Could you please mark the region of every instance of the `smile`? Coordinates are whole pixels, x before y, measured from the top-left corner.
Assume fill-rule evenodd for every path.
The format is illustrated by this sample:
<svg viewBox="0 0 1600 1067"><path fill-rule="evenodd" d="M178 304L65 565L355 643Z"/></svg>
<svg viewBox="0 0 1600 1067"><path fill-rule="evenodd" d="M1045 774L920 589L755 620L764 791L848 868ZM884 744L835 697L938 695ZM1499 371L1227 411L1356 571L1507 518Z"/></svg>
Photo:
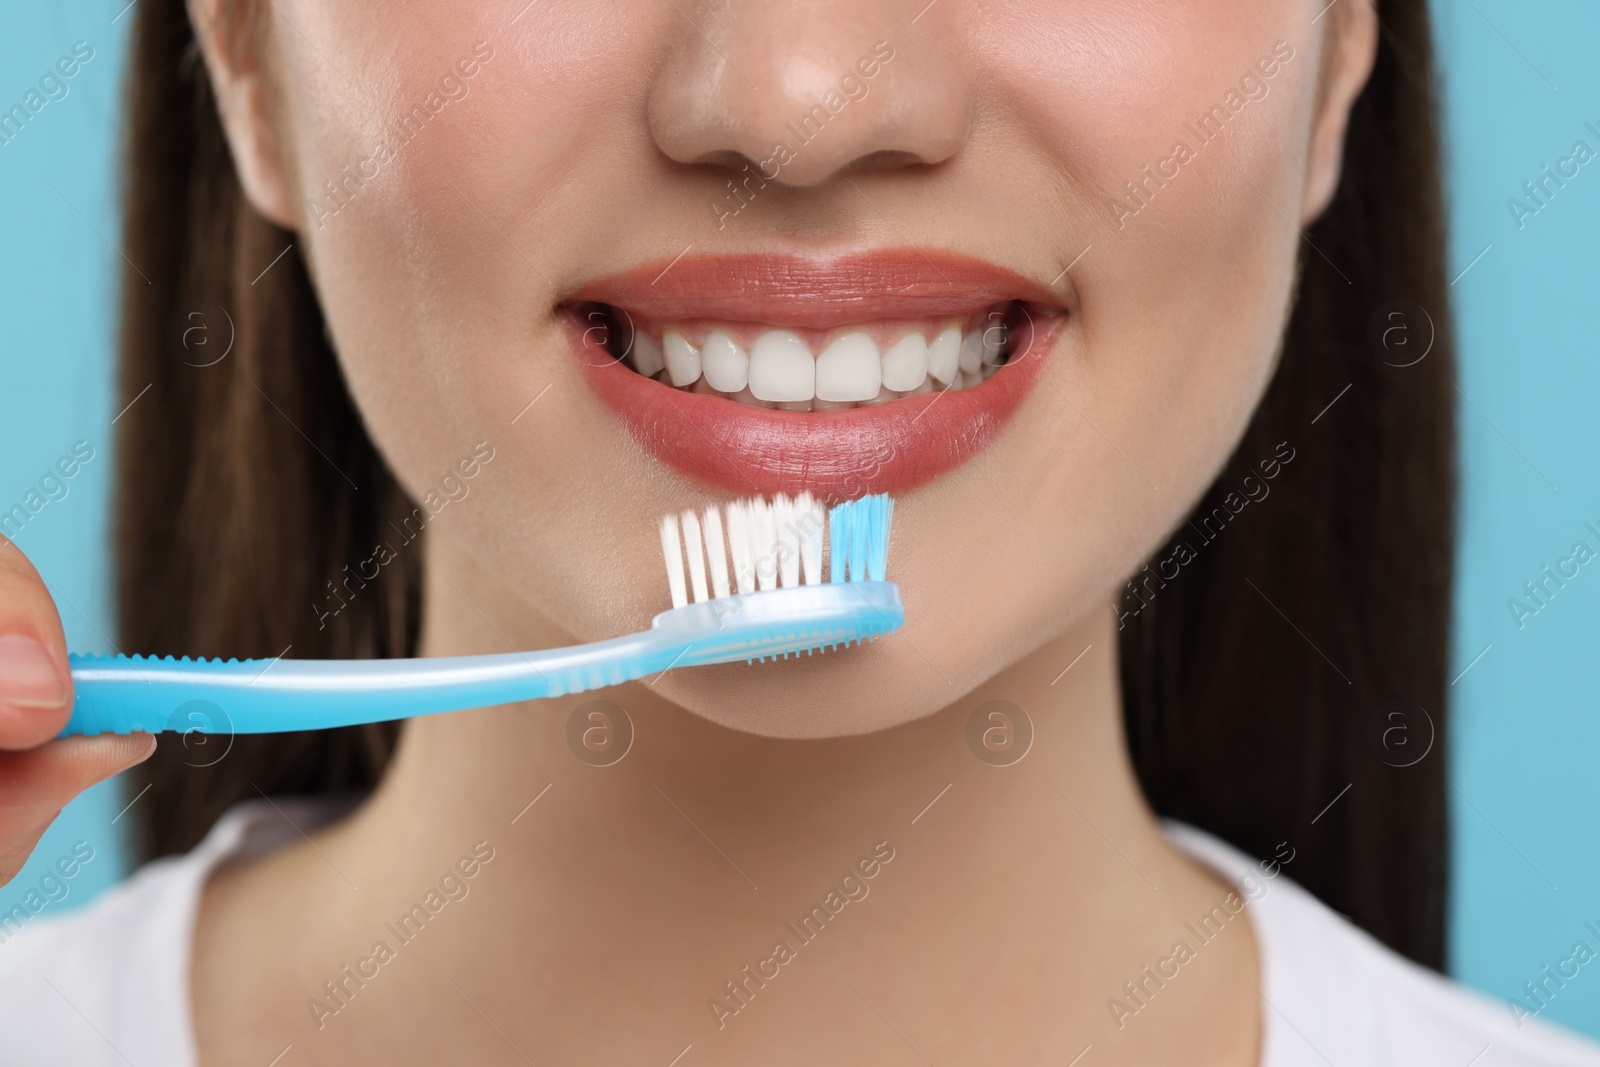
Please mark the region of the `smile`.
<svg viewBox="0 0 1600 1067"><path fill-rule="evenodd" d="M690 476L738 492L811 492L834 497L903 490L937 476L980 453L998 434L1034 383L1036 371L1066 315L1056 297L1010 272L966 257L908 251L819 260L774 256L709 257L636 271L585 286L562 306L587 380L644 451Z"/></svg>
<svg viewBox="0 0 1600 1067"><path fill-rule="evenodd" d="M1026 330L1026 308L1020 303L996 306L972 320L885 321L855 324L826 331L756 324L701 321L642 325L623 309L603 304L588 305L579 312L594 327L605 331L606 350L637 373L674 387L755 406L801 412L835 410L946 390L971 388L986 380L1013 355L1012 337Z"/></svg>

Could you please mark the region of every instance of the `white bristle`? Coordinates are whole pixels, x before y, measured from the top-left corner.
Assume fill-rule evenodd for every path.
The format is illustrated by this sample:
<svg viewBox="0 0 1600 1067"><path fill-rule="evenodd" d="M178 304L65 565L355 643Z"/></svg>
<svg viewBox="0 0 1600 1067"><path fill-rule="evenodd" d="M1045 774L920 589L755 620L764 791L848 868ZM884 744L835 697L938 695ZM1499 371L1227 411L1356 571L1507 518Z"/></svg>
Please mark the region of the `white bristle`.
<svg viewBox="0 0 1600 1067"><path fill-rule="evenodd" d="M707 554L709 560L712 595L717 598L730 596L729 570L723 533L721 513L715 506L708 506L704 513L704 530Z"/></svg>
<svg viewBox="0 0 1600 1067"><path fill-rule="evenodd" d="M761 590L769 590L777 587L778 577L777 540L776 517L772 503L763 499L752 501L753 527L752 547L756 565L758 585Z"/></svg>
<svg viewBox="0 0 1600 1067"><path fill-rule="evenodd" d="M777 548L781 585L787 589L800 585L801 568L799 523L801 512L795 501L783 494L776 499L774 511L777 524L778 542Z"/></svg>
<svg viewBox="0 0 1600 1067"><path fill-rule="evenodd" d="M750 549L751 542L750 531L751 520L749 504L744 501L735 501L727 504L728 536L737 591L740 595L756 592L756 584L753 558Z"/></svg>
<svg viewBox="0 0 1600 1067"><path fill-rule="evenodd" d="M688 601L685 579L683 555L679 534L679 524L677 516L669 514L661 519L660 530L661 542L666 563L673 606L675 608L686 606Z"/></svg>
<svg viewBox="0 0 1600 1067"><path fill-rule="evenodd" d="M695 512L687 510L682 513L683 535L689 563L689 579L694 601L698 603L711 599L707 584L705 552L702 543L700 522Z"/></svg>
<svg viewBox="0 0 1600 1067"><path fill-rule="evenodd" d="M796 500L796 517L800 527L801 542L800 553L805 585L821 584L822 579L822 552L826 522L826 513L808 492L802 492Z"/></svg>

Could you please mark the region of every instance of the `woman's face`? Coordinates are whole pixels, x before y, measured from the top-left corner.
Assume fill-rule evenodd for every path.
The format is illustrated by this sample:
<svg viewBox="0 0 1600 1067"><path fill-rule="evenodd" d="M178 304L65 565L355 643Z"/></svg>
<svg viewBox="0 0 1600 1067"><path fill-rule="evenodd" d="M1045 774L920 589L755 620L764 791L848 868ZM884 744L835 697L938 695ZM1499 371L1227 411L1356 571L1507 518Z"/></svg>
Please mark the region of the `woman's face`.
<svg viewBox="0 0 1600 1067"><path fill-rule="evenodd" d="M299 232L350 388L377 444L415 497L436 491L481 441L494 451L467 495L428 524L471 558L554 640L589 641L641 628L669 602L656 529L661 514L746 495L809 488L831 499L885 490L898 498L890 568L908 610L902 639L795 662L671 672L654 688L694 712L749 732L816 737L876 730L934 712L1113 600L1127 578L1194 504L1234 448L1274 369L1305 224L1324 207L1336 176L1344 111L1371 62L1370 10L1351 0L1318 15L1326 0L816 0L803 4L733 0L513 0L361 4L276 0L262 12L261 80L210 43L207 51L247 190L264 213Z"/></svg>

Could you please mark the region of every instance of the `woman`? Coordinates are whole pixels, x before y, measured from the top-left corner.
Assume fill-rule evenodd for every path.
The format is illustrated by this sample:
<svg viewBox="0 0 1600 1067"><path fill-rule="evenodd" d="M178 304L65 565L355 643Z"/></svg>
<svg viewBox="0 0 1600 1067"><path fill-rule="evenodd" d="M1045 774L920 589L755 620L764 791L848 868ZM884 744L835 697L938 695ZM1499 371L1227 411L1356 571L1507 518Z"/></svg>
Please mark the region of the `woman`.
<svg viewBox="0 0 1600 1067"><path fill-rule="evenodd" d="M1389 347L1394 314L1447 322L1426 6L1420 0L1180 4L603 3L363 4L142 0L133 61L125 287L118 538L120 646L150 653L289 657L447 655L559 646L635 630L666 603L654 527L659 514L752 493L897 494L891 573L908 604L904 631L871 647L775 664L682 670L604 693L329 733L162 742L135 807L153 865L83 914L30 924L0 951L5 1062L258 1063L1600 1063L1594 1046L1444 982L1444 939L1444 715L1452 479L1448 336L1419 361ZM65 648L46 590L8 546L4 629L9 875L55 810L86 784L150 755L146 738L47 741L66 719ZM799 382L762 363L765 350L818 353L845 335L880 360L872 393L807 364ZM960 369L934 375L932 346L948 326L999 339ZM915 358L884 388L891 348Z"/></svg>

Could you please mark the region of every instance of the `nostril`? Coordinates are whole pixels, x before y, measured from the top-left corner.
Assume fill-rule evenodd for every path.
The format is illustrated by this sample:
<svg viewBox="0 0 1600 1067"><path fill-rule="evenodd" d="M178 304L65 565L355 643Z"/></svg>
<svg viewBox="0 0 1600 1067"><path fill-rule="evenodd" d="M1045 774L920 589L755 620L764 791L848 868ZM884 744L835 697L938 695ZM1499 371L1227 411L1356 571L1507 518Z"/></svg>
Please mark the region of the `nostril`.
<svg viewBox="0 0 1600 1067"><path fill-rule="evenodd" d="M692 163L724 171L734 182L749 181L756 177L781 184L797 184L786 178L785 171L788 164L794 161L798 153L775 152L764 159L755 160L738 151L728 150L717 150L702 154ZM856 174L896 170L928 163L915 152L896 149L885 149L868 153L852 161L828 177L833 178L846 174Z"/></svg>
<svg viewBox="0 0 1600 1067"><path fill-rule="evenodd" d="M748 168L755 169L759 167L759 161L753 160L739 151L721 149L707 152L692 161L693 163L725 170L731 172L739 172Z"/></svg>
<svg viewBox="0 0 1600 1067"><path fill-rule="evenodd" d="M851 170L855 172L868 172L880 170L894 170L941 161L928 161L916 152L889 149L873 152L860 158L852 165Z"/></svg>

